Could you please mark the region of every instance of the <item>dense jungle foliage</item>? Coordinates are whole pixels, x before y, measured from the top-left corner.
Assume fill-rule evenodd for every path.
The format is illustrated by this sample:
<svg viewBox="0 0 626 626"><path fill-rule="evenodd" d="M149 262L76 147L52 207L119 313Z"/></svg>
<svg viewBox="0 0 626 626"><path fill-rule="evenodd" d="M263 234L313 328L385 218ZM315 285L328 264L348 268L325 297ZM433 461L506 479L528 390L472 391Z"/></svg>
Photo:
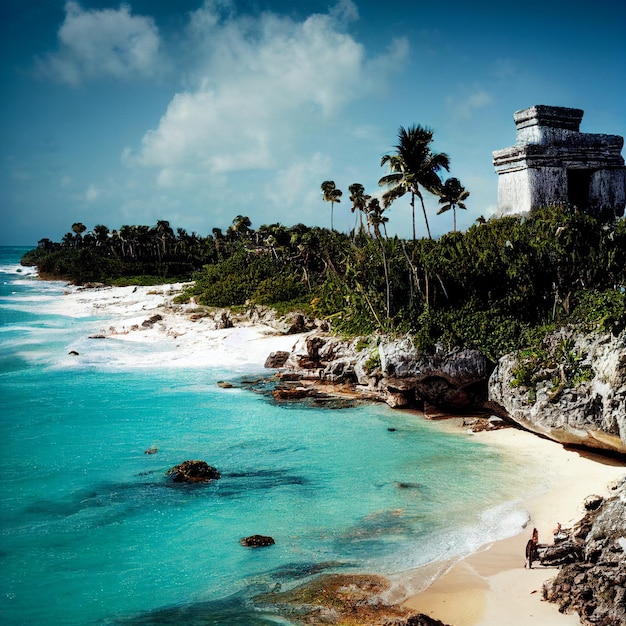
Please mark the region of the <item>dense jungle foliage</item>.
<svg viewBox="0 0 626 626"><path fill-rule="evenodd" d="M366 224L347 234L317 227L265 225L254 231L248 217L237 216L225 234L217 228L206 238L178 229L176 234L165 220L154 226L125 226L114 232L99 224L90 233L78 222L59 244L45 239L22 259L24 264L36 264L43 277L64 278L78 283L147 284L194 279L180 300L216 307L256 304L276 307L280 312L296 309L332 321L334 328L351 336L376 332L411 333L420 347L431 350L435 345L476 347L492 359L530 343L549 329L569 323L607 330L626 328L626 219L607 224L582 213L555 207L534 212L527 218L505 217L476 224L464 232L451 232L436 240L428 238L411 240L386 237L381 211L365 211Z"/></svg>

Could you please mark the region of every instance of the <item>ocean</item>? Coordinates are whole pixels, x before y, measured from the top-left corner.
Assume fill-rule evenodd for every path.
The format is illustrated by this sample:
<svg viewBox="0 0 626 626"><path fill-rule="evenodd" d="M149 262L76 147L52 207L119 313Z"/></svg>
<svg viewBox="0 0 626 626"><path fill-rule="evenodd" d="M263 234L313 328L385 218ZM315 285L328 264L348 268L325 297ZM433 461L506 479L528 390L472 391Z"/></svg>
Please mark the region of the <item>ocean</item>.
<svg viewBox="0 0 626 626"><path fill-rule="evenodd" d="M0 623L7 625L208 624L254 626L289 622L254 608L253 595L279 587L286 589L322 571L394 574L471 553L484 543L518 533L527 517L520 500L537 486L520 461L461 432L379 404L363 404L331 409L299 403L276 404L270 396L252 391L240 381L268 375L260 366L247 371L219 366L169 367L167 354L155 343L99 341L88 338L104 321L100 318L61 315L54 307L67 288L63 283L39 281L33 269L18 266L24 248L0 247L0 395L1 400ZM203 485L173 484L165 471L187 459L203 459L222 473L222 479ZM243 548L239 539L252 534L272 535L276 545L259 549ZM89 357L74 361L67 355L74 348ZM159 367L144 367L152 352ZM232 390L216 385L220 380L232 381Z"/></svg>

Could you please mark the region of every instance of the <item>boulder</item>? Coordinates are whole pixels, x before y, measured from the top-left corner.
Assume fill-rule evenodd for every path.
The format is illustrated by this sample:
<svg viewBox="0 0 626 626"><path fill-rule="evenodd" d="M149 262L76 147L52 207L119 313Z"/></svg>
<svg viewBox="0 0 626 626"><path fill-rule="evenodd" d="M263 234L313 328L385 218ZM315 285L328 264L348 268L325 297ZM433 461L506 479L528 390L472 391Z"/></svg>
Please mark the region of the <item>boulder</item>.
<svg viewBox="0 0 626 626"><path fill-rule="evenodd" d="M151 327L157 322L163 319L161 315L159 314L155 314L148 319L143 321L141 325L142 327L147 328Z"/></svg>
<svg viewBox="0 0 626 626"><path fill-rule="evenodd" d="M197 483L207 482L221 478L219 471L209 465L205 462L200 460L187 460L167 471L166 475L170 476L174 482Z"/></svg>
<svg viewBox="0 0 626 626"><path fill-rule="evenodd" d="M226 329L233 328L234 324L231 316L229 312L225 310L216 313L214 320L216 329Z"/></svg>
<svg viewBox="0 0 626 626"><path fill-rule="evenodd" d="M269 536L265 536L256 534L248 537L243 538L240 540L240 544L245 547L254 547L252 548L265 547L270 546L275 544L275 540Z"/></svg>
<svg viewBox="0 0 626 626"><path fill-rule="evenodd" d="M508 355L501 358L489 380L489 404L494 411L511 419L526 429L562 443L626 454L626 330L617 336L606 334L579 335L564 329L548 337L542 347L544 356L532 355ZM526 376L520 375L525 370Z"/></svg>
<svg viewBox="0 0 626 626"><path fill-rule="evenodd" d="M266 368L279 368L283 367L290 355L290 352L284 351L271 352L265 361L264 366Z"/></svg>

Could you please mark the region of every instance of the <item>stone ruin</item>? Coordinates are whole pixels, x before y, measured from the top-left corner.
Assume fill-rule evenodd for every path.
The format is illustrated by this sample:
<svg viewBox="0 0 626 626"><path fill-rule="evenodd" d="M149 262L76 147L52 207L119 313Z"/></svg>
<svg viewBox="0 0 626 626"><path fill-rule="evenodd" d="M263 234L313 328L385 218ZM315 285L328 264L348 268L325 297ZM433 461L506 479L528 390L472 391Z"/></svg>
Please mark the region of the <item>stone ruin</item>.
<svg viewBox="0 0 626 626"><path fill-rule="evenodd" d="M571 207L603 219L612 219L623 215L626 202L626 170L621 152L624 141L623 137L615 135L582 133L579 130L584 111L572 108L538 105L515 112L516 142L514 146L493 152L493 162L498 176L498 201L499 215L524 214L541 207L556 205Z"/></svg>

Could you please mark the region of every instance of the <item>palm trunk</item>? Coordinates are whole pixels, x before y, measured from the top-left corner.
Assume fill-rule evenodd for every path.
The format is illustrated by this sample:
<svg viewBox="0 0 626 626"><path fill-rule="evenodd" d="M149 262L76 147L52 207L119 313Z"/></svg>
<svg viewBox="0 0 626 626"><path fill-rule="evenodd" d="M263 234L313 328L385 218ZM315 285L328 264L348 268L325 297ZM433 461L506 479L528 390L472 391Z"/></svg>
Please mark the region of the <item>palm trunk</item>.
<svg viewBox="0 0 626 626"><path fill-rule="evenodd" d="M411 197L412 217L413 241L414 243L416 240L416 233L415 212L415 206L414 199L415 195L412 191L411 193Z"/></svg>
<svg viewBox="0 0 626 626"><path fill-rule="evenodd" d="M424 202L422 197L420 194L420 199L427 230L427 232L429 239L432 239L431 233L430 229Z"/></svg>

